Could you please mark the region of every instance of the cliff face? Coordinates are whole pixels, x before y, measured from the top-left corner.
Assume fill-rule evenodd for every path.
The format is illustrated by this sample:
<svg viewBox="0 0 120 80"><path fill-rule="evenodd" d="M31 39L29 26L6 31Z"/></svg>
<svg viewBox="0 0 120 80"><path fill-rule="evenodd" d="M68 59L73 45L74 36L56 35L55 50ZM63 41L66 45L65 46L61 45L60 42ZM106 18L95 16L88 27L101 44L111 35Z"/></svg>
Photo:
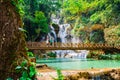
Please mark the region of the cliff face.
<svg viewBox="0 0 120 80"><path fill-rule="evenodd" d="M1 0L0 3L0 78L1 80L5 80L6 78L11 77L14 79L16 79L19 75L20 74L16 75L15 68L16 66L20 64L23 59L27 58L25 54L26 50L25 49L25 42L23 33L18 29L22 26L22 22L19 15L16 11L15 6L13 6L9 0Z"/></svg>

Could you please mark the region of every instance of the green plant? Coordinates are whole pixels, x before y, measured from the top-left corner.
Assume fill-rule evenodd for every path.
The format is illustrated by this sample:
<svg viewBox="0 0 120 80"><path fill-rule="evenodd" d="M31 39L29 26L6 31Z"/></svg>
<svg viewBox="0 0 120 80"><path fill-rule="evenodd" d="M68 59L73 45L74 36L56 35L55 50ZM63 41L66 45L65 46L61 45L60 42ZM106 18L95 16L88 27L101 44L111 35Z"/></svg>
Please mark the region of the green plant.
<svg viewBox="0 0 120 80"><path fill-rule="evenodd" d="M33 52L28 51L29 50L26 46L25 48L27 51L27 55L27 56L31 57L35 57L34 56Z"/></svg>
<svg viewBox="0 0 120 80"><path fill-rule="evenodd" d="M116 60L120 60L120 55L118 53L115 58Z"/></svg>
<svg viewBox="0 0 120 80"><path fill-rule="evenodd" d="M99 59L110 60L120 60L120 55L118 54L113 55L109 54L105 55L104 53L103 55L99 55L98 57Z"/></svg>
<svg viewBox="0 0 120 80"><path fill-rule="evenodd" d="M56 57L56 54L52 52L50 52L46 54L50 57L56 58L54 57Z"/></svg>
<svg viewBox="0 0 120 80"><path fill-rule="evenodd" d="M22 63L15 68L17 73L21 73L21 75L19 79L20 80L34 80L35 78L36 72L35 68L35 64L32 62L31 61L29 66L28 63L28 61L26 60L25 59Z"/></svg>
<svg viewBox="0 0 120 80"><path fill-rule="evenodd" d="M60 69L57 69L57 73L58 77L56 78L52 78L55 80L64 80L64 77Z"/></svg>
<svg viewBox="0 0 120 80"><path fill-rule="evenodd" d="M27 52L27 54L29 57L33 57L34 56L32 52Z"/></svg>
<svg viewBox="0 0 120 80"><path fill-rule="evenodd" d="M104 53L103 55L99 55L98 58L100 59L107 60L112 59L110 55L106 55Z"/></svg>
<svg viewBox="0 0 120 80"><path fill-rule="evenodd" d="M25 13L23 9L24 9L23 4L24 6L24 0L11 0L11 4L15 6L16 8L16 12L19 13L22 18Z"/></svg>
<svg viewBox="0 0 120 80"><path fill-rule="evenodd" d="M60 69L57 69L57 71L58 79L56 80L64 80L64 76L62 74Z"/></svg>
<svg viewBox="0 0 120 80"><path fill-rule="evenodd" d="M49 31L47 20L46 16L45 15L42 11L35 11L35 15L34 13L35 18L34 19L34 24L35 22L38 26L37 30L36 28L36 33L40 33L40 31L43 32L48 33Z"/></svg>

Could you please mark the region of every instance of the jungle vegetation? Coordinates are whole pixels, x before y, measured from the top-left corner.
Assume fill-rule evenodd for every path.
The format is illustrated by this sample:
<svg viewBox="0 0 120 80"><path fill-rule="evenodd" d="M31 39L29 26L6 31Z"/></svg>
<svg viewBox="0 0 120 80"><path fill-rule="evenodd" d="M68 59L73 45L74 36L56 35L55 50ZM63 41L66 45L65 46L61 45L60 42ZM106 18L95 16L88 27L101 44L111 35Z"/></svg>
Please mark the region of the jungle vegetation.
<svg viewBox="0 0 120 80"><path fill-rule="evenodd" d="M37 41L42 40L40 39L44 36L46 36L50 29L49 28L49 27L51 23L51 16L54 12L55 15L57 11L58 13L60 10L61 4L61 0L25 0L24 3L24 14L25 12L23 19L24 23L24 27L27 32L26 35L27 33L27 41Z"/></svg>
<svg viewBox="0 0 120 80"><path fill-rule="evenodd" d="M108 42L111 43L120 43L119 41L120 41L119 35L120 33L120 1L118 0L64 0L62 10L62 14L64 22L66 22L72 24L73 28L73 29L72 33L78 35L76 36L81 36L83 37L83 41L84 43L87 39L89 42L100 43ZM117 40L116 42L113 40Z"/></svg>
<svg viewBox="0 0 120 80"><path fill-rule="evenodd" d="M51 16L52 14L56 14L57 15L59 13L62 22L65 23L70 23L72 26L72 31L71 33L81 38L83 42L100 43L111 42L109 43L114 43L114 42L116 39L118 44L120 40L119 37L120 32L119 28L120 14L119 8L120 10L120 1L118 0L53 0L55 1L51 0L25 0L24 3L24 15L23 19L24 23L24 28L26 29L27 33L27 41L40 41L44 35L45 37L46 35L49 31L50 30L49 27L51 24ZM112 34L110 33L111 31L112 33ZM114 27L114 31L113 29Z"/></svg>
<svg viewBox="0 0 120 80"><path fill-rule="evenodd" d="M26 40L27 41L38 41L44 36L46 36L49 31L49 27L51 24L51 15L60 13L61 21L64 23L70 23L72 26L72 31L71 33L82 38L83 42L98 43L116 43L116 44L120 43L120 0L0 0L0 14L3 16L0 16L0 56L0 78L3 80L7 79L5 78L12 79L10 78L16 79L20 78L20 80L32 80L35 76L35 67L29 61L26 48L25 47L25 34L27 35Z"/></svg>

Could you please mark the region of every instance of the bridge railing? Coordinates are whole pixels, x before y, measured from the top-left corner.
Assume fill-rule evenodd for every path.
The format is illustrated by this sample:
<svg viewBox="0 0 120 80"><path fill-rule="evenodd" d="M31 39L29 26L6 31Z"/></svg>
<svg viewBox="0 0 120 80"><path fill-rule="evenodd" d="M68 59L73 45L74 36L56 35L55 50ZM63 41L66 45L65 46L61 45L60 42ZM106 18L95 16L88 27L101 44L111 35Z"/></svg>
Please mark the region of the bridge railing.
<svg viewBox="0 0 120 80"><path fill-rule="evenodd" d="M45 42L27 42L27 44L28 48L33 49L50 49L57 48L55 49L60 48L58 49L62 48L61 49L67 48L65 49L102 49L111 48L115 48L120 49L120 44L111 44L97 43L92 44L90 43L61 43L57 42L57 43L48 44Z"/></svg>

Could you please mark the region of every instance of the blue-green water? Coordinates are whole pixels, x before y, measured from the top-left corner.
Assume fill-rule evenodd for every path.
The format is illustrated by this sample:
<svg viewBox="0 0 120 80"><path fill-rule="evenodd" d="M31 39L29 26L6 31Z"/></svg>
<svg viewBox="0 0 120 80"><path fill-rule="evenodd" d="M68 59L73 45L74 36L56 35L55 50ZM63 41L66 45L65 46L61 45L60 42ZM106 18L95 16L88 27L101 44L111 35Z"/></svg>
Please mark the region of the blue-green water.
<svg viewBox="0 0 120 80"><path fill-rule="evenodd" d="M85 59L79 59L65 58L58 58L54 59L40 59L35 62L42 64L46 64L51 67L54 68L58 68L64 70L75 70L86 69L90 69L91 67L96 68L120 68L120 59L119 61L117 60L99 60Z"/></svg>

